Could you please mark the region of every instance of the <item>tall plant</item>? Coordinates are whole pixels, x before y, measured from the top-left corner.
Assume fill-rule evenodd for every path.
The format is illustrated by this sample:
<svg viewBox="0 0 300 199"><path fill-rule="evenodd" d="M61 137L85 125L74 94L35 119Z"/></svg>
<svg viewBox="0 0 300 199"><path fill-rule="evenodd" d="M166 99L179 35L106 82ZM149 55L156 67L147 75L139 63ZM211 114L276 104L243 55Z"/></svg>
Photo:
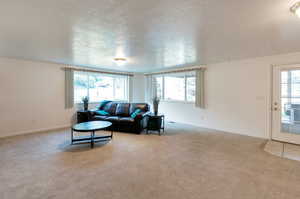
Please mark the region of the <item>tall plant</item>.
<svg viewBox="0 0 300 199"><path fill-rule="evenodd" d="M82 101L84 106L84 110L87 111L88 110L89 98L90 97L86 96L82 98Z"/></svg>
<svg viewBox="0 0 300 199"><path fill-rule="evenodd" d="M152 101L153 102L153 106L154 114L157 115L158 113L158 107L160 102L160 98L156 96L155 96Z"/></svg>

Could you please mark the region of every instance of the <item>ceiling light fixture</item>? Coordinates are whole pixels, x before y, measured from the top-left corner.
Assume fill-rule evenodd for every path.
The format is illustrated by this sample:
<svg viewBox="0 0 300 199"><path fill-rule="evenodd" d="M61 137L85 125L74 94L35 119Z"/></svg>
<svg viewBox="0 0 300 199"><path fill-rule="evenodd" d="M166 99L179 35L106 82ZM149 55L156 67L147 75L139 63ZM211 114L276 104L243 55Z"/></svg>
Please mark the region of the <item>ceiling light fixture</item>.
<svg viewBox="0 0 300 199"><path fill-rule="evenodd" d="M115 63L118 65L120 65L126 62L127 61L126 58L114 58Z"/></svg>
<svg viewBox="0 0 300 199"><path fill-rule="evenodd" d="M290 8L291 12L295 13L299 18L300 16L300 1L297 2Z"/></svg>

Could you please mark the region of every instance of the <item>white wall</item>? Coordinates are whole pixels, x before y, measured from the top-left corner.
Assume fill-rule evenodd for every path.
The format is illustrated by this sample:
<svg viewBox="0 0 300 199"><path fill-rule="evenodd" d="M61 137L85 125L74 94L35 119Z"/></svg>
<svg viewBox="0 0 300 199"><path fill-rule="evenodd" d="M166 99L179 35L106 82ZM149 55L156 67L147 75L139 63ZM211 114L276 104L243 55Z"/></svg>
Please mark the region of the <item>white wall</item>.
<svg viewBox="0 0 300 199"><path fill-rule="evenodd" d="M37 62L4 58L0 58L0 113L0 137L29 133L37 131L41 131L50 129L66 127L70 126L75 115L75 108L68 110L64 108L65 104L64 95L65 91L64 82L64 71L61 69L62 65L42 62ZM138 85L137 88L133 87L133 101L144 101L143 87L144 88L143 84L137 82L144 77L137 74L137 81L135 75L133 78L134 85ZM92 103L90 107L94 106Z"/></svg>
<svg viewBox="0 0 300 199"><path fill-rule="evenodd" d="M296 63L300 63L300 53L289 54L236 61L225 62L227 63L211 64L207 65L207 69L205 77L205 93L206 109L202 110L194 107L193 104L162 102L160 106L160 112L164 112L168 120L186 123L219 130L258 137L269 138L270 134L270 118L271 74L271 64L278 65Z"/></svg>
<svg viewBox="0 0 300 199"><path fill-rule="evenodd" d="M18 60L12 59L0 58L1 77L0 78L1 91L0 102L0 110L1 114L0 119L0 137L37 131L68 126L70 125L74 109L66 110L64 107L64 72L61 68L61 65L47 63Z"/></svg>

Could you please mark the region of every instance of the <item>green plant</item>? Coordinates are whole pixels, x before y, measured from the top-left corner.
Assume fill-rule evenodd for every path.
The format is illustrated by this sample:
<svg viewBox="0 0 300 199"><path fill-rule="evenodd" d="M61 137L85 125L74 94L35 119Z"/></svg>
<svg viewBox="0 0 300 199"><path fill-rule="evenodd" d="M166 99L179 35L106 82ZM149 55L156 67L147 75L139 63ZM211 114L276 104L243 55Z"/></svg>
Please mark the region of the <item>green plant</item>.
<svg viewBox="0 0 300 199"><path fill-rule="evenodd" d="M83 97L82 96L82 101L84 104L88 104L89 102L89 97L87 96Z"/></svg>
<svg viewBox="0 0 300 199"><path fill-rule="evenodd" d="M88 109L89 98L90 97L86 96L82 98L83 103L83 107L86 112Z"/></svg>
<svg viewBox="0 0 300 199"><path fill-rule="evenodd" d="M154 114L157 115L158 113L158 106L160 102L160 98L156 96L152 99L153 105Z"/></svg>

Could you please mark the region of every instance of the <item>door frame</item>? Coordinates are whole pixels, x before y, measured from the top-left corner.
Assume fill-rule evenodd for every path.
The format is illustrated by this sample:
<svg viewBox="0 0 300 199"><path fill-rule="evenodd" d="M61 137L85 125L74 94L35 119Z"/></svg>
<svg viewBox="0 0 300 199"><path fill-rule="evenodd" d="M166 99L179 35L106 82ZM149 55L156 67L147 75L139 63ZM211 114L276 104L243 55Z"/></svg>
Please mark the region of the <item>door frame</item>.
<svg viewBox="0 0 300 199"><path fill-rule="evenodd" d="M269 139L272 140L283 142L291 143L296 144L300 144L300 142L295 141L291 141L287 138L289 136L286 136L286 138L282 139L274 139L273 135L274 131L274 124L273 126L274 120L273 112L274 92L274 71L276 67L280 67L283 69L288 69L286 70L298 68L300 69L300 63L291 63L289 64L279 64L275 65L272 64L270 68L270 88L271 90L270 95L268 108L269 114L269 121L270 121L268 126L269 130ZM299 137L300 137L300 135L298 135ZM300 138L298 139L300 140Z"/></svg>

